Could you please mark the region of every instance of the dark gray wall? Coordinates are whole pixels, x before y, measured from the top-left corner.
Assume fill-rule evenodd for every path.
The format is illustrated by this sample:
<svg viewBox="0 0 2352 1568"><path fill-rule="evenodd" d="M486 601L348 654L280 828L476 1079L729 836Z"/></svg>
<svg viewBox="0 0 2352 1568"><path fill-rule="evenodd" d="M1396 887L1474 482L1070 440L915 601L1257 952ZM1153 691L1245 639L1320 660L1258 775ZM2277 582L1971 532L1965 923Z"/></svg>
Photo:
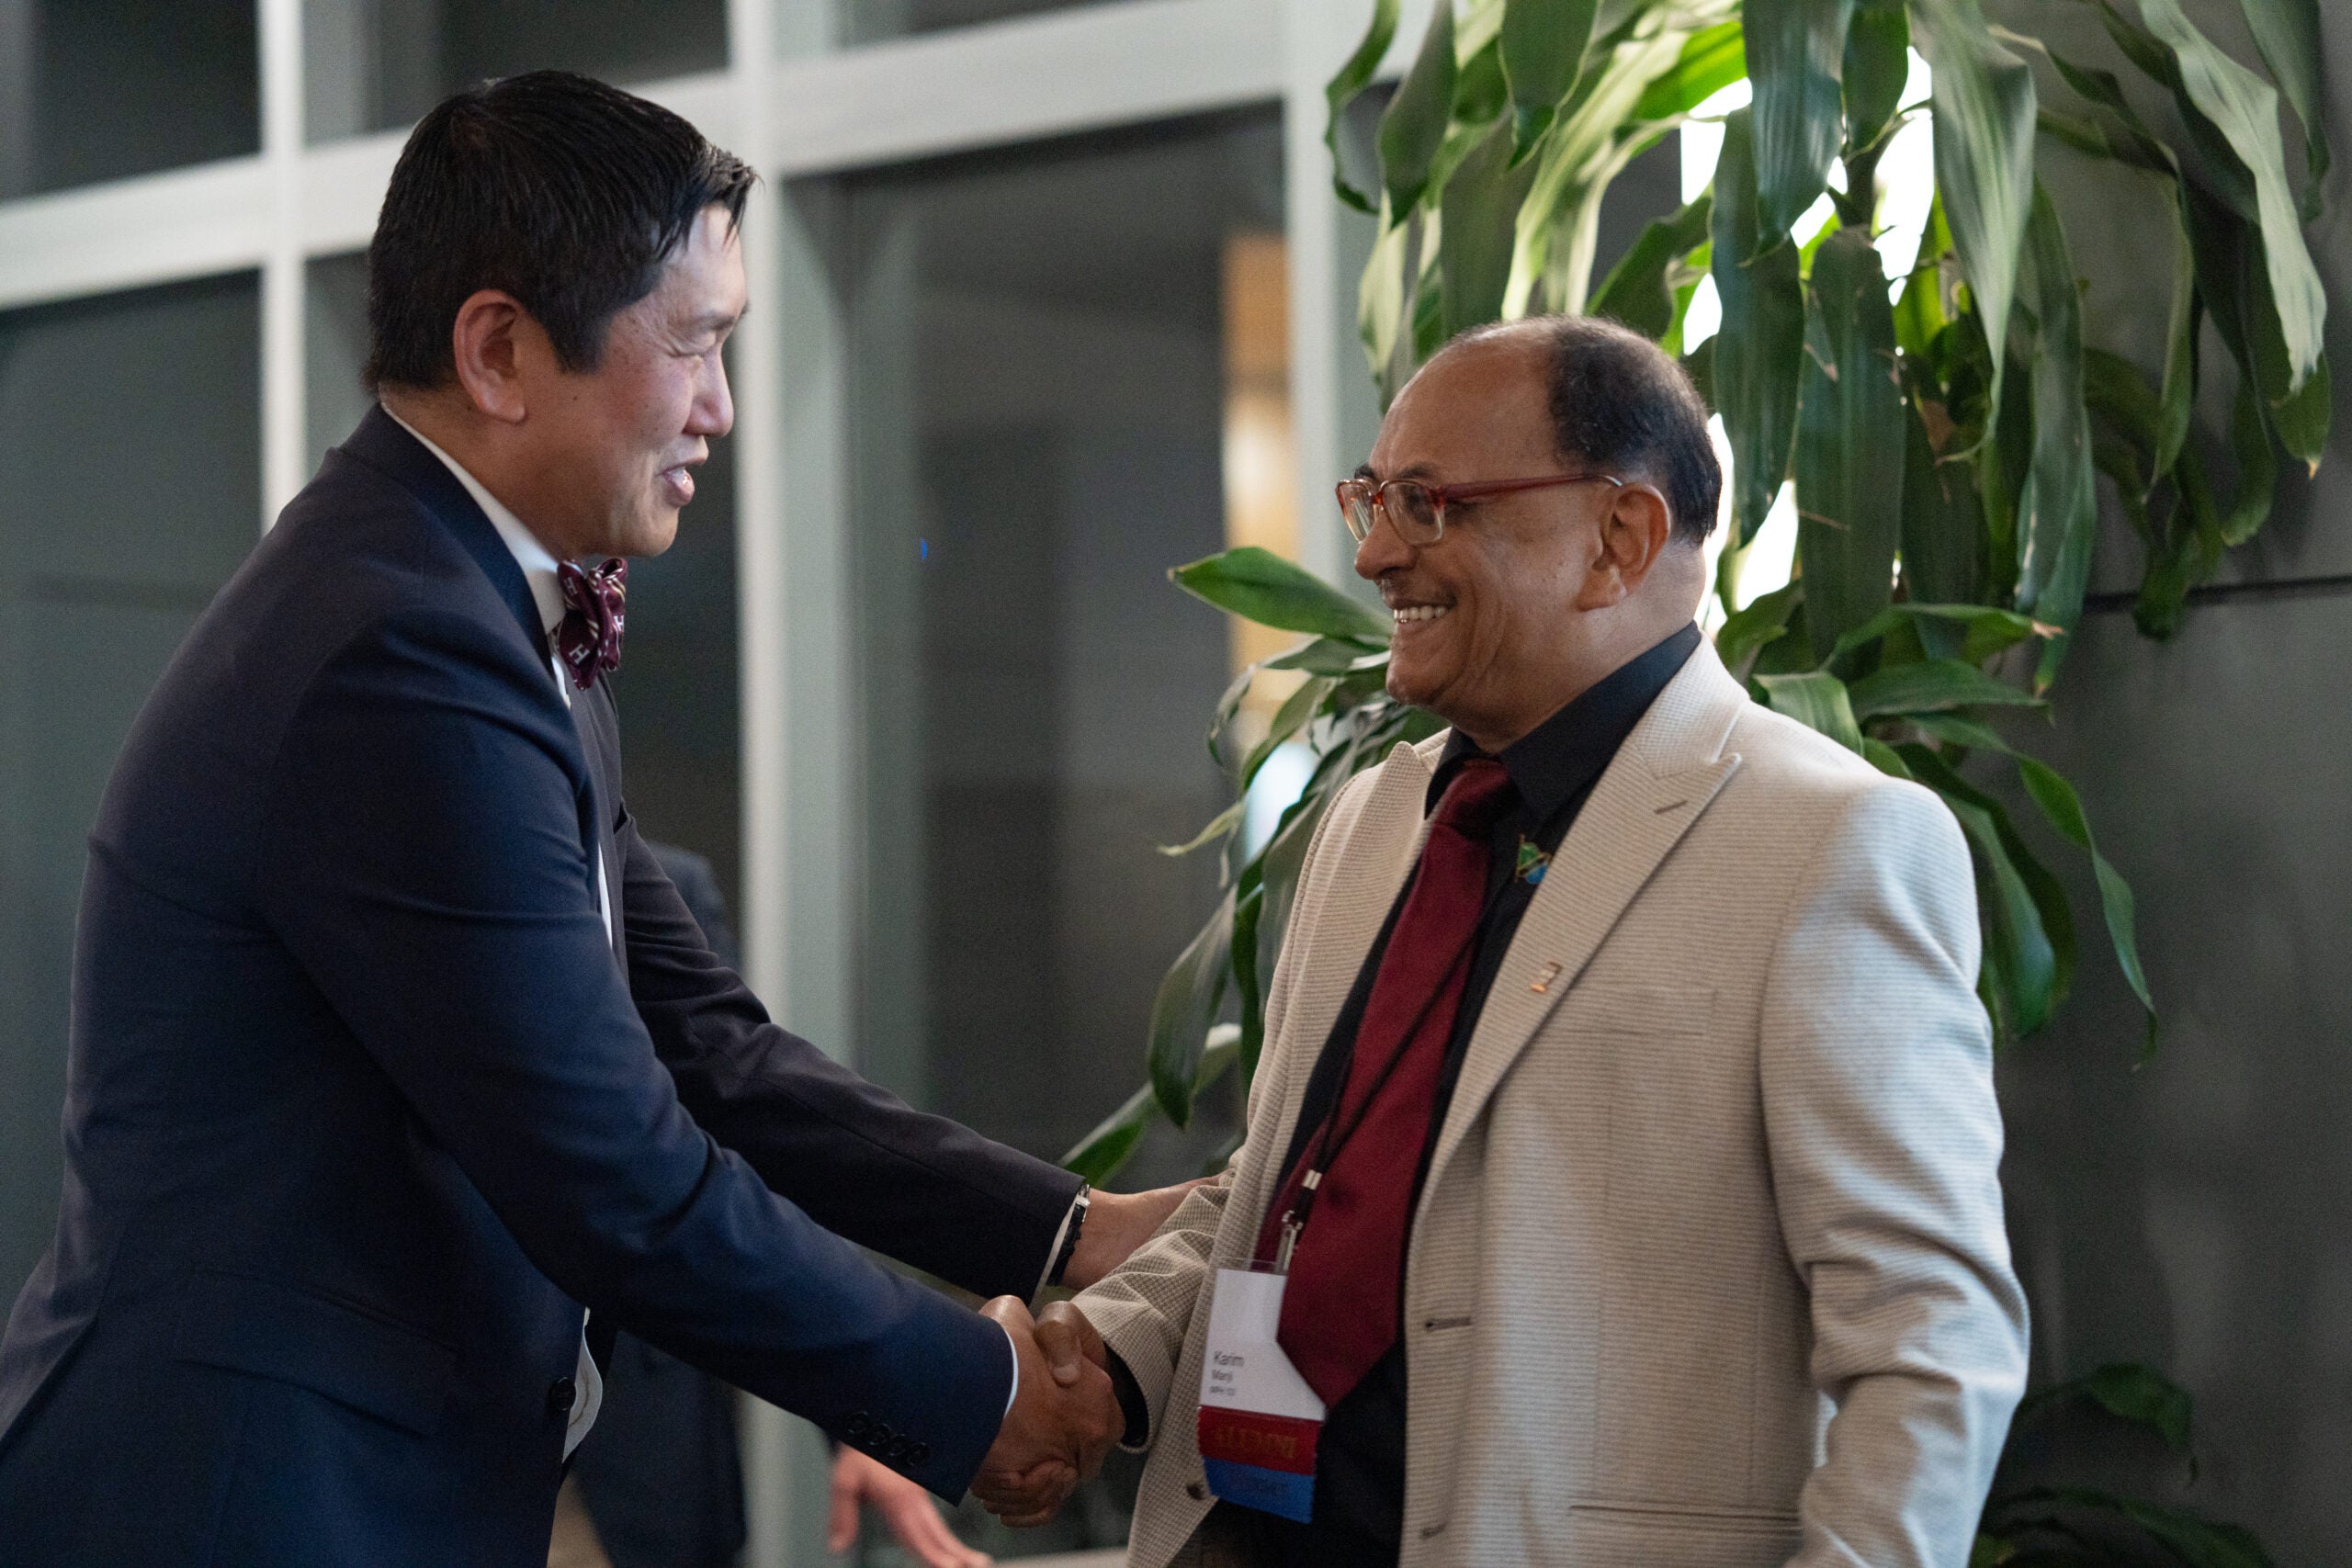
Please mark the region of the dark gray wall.
<svg viewBox="0 0 2352 1568"><path fill-rule="evenodd" d="M2135 1072L2140 1021L2098 931L2087 878L2056 845L2087 917L2078 994L2046 1032L2010 1052L2000 1072L2012 1143L2007 1172L2019 1264L2035 1303L2036 1378L2074 1377L2112 1359L2147 1359L2186 1384L2196 1400L2201 1477L2089 1420L2062 1421L2026 1448L2047 1472L2129 1485L2254 1528L2284 1565L2352 1560L2352 967L2339 951L2352 930L2352 718L2341 675L2352 655L2352 584L2324 580L2352 571L2352 398L2342 393L2352 360L2352 186L2338 165L2327 215L2310 233L2335 306L2328 336L2339 389L2331 452L2316 479L2291 482L2280 516L2219 573L2233 588L2197 605L2172 643L2147 642L2118 606L2089 615L2060 682L2054 727L2018 731L2079 783L2103 846L2138 890L2143 956L2165 1018L2159 1054ZM2163 209L2132 179L2050 148L2043 167L2065 210L2093 338L2155 362L2168 279ZM2352 10L2323 6L2335 142L2352 152ZM2096 58L2103 46L2087 10L2010 6L2014 24ZM2096 579L2111 591L2137 583L2138 547L2111 517ZM2233 383L2209 335L2211 381L2199 418L2217 430ZM2252 59L2233 4L2192 6L2196 18Z"/></svg>

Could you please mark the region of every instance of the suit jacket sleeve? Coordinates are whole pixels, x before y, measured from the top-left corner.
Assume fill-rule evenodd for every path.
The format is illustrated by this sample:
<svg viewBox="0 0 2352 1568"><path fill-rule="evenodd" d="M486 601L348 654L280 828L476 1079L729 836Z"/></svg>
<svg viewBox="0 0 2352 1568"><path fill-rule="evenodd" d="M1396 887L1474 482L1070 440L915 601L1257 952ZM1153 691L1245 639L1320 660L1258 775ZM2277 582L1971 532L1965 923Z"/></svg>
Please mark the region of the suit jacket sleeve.
<svg viewBox="0 0 2352 1568"><path fill-rule="evenodd" d="M254 894L272 927L419 1122L420 1134L445 1148L537 1268L568 1294L655 1345L840 1434L861 1414L909 1438L892 1462L944 1495L959 1495L1000 1427L1012 1372L998 1326L876 1265L780 1197L695 1123L661 1066L607 942L583 836L590 797L577 739L554 686L515 639L460 614L425 607L393 614L354 639L314 675L282 741L270 784Z"/></svg>
<svg viewBox="0 0 2352 1568"><path fill-rule="evenodd" d="M2010 1267L1997 1171L2004 1136L1992 1083L1989 1023L1973 988L1980 957L1970 857L1957 824L1932 795L1909 784L1873 780L1848 803L1793 892L1765 994L1760 1066L1763 1106L1774 1190L1789 1255L1810 1289L1813 1380L1836 1406L1825 1453L1801 1496L1804 1568L1963 1565L2026 1368L2026 1303Z"/></svg>
<svg viewBox="0 0 2352 1568"><path fill-rule="evenodd" d="M623 861L629 990L657 1051L691 1116L724 1146L740 1154L770 1187L831 1230L985 1297L1036 1293L1080 1183L1075 1175L982 1136L948 1119L919 1112L775 1023L739 977L717 957L658 860L624 813L616 837Z"/></svg>

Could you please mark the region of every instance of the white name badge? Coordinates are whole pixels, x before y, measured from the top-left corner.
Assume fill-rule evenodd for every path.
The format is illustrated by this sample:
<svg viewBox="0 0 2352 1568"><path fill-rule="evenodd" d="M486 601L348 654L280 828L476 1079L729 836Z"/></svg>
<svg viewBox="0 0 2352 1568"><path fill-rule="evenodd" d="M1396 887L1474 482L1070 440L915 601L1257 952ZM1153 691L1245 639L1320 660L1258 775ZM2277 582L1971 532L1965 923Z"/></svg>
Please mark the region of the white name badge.
<svg viewBox="0 0 2352 1568"><path fill-rule="evenodd" d="M1196 1430L1209 1488L1220 1499L1304 1522L1311 1517L1317 1441L1327 1407L1296 1371L1277 1341L1286 1275L1227 1268L1218 1271L1211 1305Z"/></svg>

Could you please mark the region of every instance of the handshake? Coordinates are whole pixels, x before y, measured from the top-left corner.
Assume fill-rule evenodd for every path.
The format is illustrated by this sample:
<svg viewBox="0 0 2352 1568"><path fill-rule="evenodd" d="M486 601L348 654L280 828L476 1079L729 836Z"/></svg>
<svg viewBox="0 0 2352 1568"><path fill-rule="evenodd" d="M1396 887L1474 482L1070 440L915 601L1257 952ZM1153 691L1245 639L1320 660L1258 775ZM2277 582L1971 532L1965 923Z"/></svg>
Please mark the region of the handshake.
<svg viewBox="0 0 2352 1568"><path fill-rule="evenodd" d="M1125 1416L1106 1369L1107 1356L1101 1337L1076 1307L1067 1301L1054 1303L1034 1320L1019 1298L1005 1295L989 1303L981 1311L1005 1327L1015 1344L1020 1375L1013 1403L971 1487L985 1506L1012 1527L1040 1526L1052 1518L1081 1480L1091 1477L1125 1430Z"/></svg>

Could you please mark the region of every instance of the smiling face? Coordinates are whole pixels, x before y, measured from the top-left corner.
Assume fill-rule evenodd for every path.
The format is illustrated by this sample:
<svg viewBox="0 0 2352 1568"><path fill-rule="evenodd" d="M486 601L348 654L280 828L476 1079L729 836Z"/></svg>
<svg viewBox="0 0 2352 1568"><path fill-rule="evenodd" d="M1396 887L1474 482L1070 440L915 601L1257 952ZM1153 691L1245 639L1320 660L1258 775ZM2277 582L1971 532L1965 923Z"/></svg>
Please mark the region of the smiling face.
<svg viewBox="0 0 2352 1568"><path fill-rule="evenodd" d="M529 412L518 432L529 448L528 496L509 502L559 557L658 556L673 541L681 510L695 493L694 469L708 457L710 441L728 433L734 414L720 350L746 305L747 285L739 240L723 209L705 209L652 292L618 312L610 322L602 357L594 370L563 371L546 356L536 355L538 385L523 389Z"/></svg>
<svg viewBox="0 0 2352 1568"><path fill-rule="evenodd" d="M1433 711L1491 753L1518 739L1595 682L1673 632L1692 615L1704 582L1699 549L1671 539L1671 514L1657 485L1627 473L1624 485L1575 484L1521 491L1449 504L1439 540L1415 547L1382 520L1358 547L1354 570L1377 584L1396 620L1386 687L1393 697ZM1455 485L1592 471L1597 465L1559 451L1551 417L1549 347L1538 331L1508 329L1450 345L1419 372L1393 402L1362 477Z"/></svg>

